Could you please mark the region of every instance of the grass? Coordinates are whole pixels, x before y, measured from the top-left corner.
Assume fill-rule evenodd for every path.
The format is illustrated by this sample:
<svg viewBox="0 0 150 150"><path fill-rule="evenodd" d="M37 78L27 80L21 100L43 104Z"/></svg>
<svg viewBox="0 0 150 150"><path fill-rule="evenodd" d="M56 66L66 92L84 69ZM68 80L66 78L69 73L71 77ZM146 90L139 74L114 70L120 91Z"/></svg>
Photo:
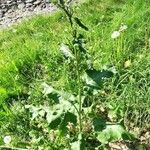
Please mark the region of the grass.
<svg viewBox="0 0 150 150"><path fill-rule="evenodd" d="M105 82L99 95L96 100L109 109L121 108L123 115L121 116L128 128L140 127L140 130L147 129L149 128L150 120L150 63L150 26L149 28L150 21L149 17L150 13L149 0L130 1L112 0L104 1L92 0L75 9L75 14L88 26L89 30L88 32L80 31L86 37L87 41L86 46L92 57L94 68L100 70L107 65L117 66L117 75ZM15 112L17 108L16 106L21 107L25 104L33 104L38 105L43 104L45 99L41 95L40 83L47 82L53 85L58 89L66 89L70 91L75 91L74 86L74 80L71 85L67 80L71 80L71 73L69 77L66 74L67 65L63 64L63 59L59 49L59 44L64 43L70 38L70 28L64 15L60 12L57 12L49 16L37 16L18 25L0 31L0 101L1 107L0 115L1 139L6 134L13 134L17 141L21 141L21 138L26 139L30 131L29 124L29 118L24 111L20 112ZM112 40L111 36L112 32L119 29L121 23L127 24L128 28L119 39ZM113 59L118 48L120 54L117 59ZM127 67L125 67L125 62L129 60L131 64ZM17 122L18 128L15 128L15 122ZM21 122L26 122L24 128ZM12 111L14 115L10 115Z"/></svg>

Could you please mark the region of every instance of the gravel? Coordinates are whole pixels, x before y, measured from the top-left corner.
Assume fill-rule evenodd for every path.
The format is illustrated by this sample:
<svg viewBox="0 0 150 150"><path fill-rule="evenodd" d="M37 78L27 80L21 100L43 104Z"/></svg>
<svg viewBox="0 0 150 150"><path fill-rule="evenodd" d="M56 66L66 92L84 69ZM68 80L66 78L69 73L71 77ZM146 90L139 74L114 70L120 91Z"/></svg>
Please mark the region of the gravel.
<svg viewBox="0 0 150 150"><path fill-rule="evenodd" d="M12 25L12 24L20 22L22 19L23 18L28 18L34 15L41 14L47 14L52 12L56 10L56 7L53 5L47 0L0 0L0 28L4 28Z"/></svg>

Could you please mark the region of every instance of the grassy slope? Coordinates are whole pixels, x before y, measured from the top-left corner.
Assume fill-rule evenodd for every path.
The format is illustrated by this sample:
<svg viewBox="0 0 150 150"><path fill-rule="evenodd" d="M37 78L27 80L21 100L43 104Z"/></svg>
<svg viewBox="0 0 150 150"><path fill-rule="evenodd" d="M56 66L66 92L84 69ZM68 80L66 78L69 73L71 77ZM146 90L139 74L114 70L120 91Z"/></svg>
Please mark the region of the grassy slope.
<svg viewBox="0 0 150 150"><path fill-rule="evenodd" d="M83 21L89 28L89 32L82 32L88 38L87 47L93 58L95 68L100 69L107 64L113 64L115 63L111 56L111 55L116 49L114 40L111 39L111 35L112 31L117 30L122 22L128 26L127 30L123 35L122 54L118 61L121 64L118 70L119 75L108 81L102 90L106 96L100 95L105 101L117 106L118 104L122 107L127 106L126 114L128 114L132 111L134 111L133 116L135 124L139 125L138 119L148 119L150 103L150 91L149 86L150 76L149 67L150 69L149 40L150 30L149 26L150 22L149 18L150 10L149 4L150 2L145 0L123 2L110 0L106 1L92 0L87 4L83 4L82 9L76 9L76 15L83 20ZM69 37L70 28L69 27L61 13L57 12L51 16L38 16L28 21L0 32L0 101L5 99L5 97L18 99L18 94L21 97L29 92L29 88L33 83L46 81L55 83L55 86L65 88L65 79L61 55L59 51L59 44L66 41ZM131 60L131 66L128 68L124 68L124 62L127 60Z"/></svg>

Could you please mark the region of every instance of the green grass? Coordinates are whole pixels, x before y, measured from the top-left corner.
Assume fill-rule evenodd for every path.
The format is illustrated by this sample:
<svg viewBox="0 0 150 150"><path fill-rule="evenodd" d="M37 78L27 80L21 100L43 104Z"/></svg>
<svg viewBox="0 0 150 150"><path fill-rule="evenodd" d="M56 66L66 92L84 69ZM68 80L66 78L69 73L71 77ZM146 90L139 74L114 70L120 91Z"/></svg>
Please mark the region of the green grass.
<svg viewBox="0 0 150 150"><path fill-rule="evenodd" d="M149 128L150 120L150 56L150 13L149 0L136 0L134 1L130 0L126 1L116 0L101 1L97 0L92 0L87 3L83 4L79 7L75 9L75 14L86 24L89 29L88 33L81 30L87 40L86 46L92 57L94 66L97 70L101 70L106 65L113 65L117 66L117 75L105 82L98 97L96 100L106 106L110 103L114 108L120 107L123 111L124 122L130 127L137 126L141 128ZM39 85L43 82L47 82L59 89L75 90L73 80L71 85L66 81L71 78L66 75L66 74L62 56L59 50L59 44L67 42L70 37L70 28L64 16L61 12L57 12L49 16L37 16L18 25L0 31L0 103L6 101L7 106L1 106L2 110L0 113L0 127L4 128L0 132L2 135L14 132L11 128L15 125L10 125L9 122L15 123L16 119L19 123L24 120L22 115L18 114L19 117L12 118L8 111L13 111L15 107L14 102L21 106L27 103L40 104L44 103L44 98L41 97L40 87ZM116 30L120 27L121 23L127 24L128 28L118 40L113 40L111 37L112 32ZM21 140L22 134L28 134L27 131L23 131L22 125L18 124L19 128L14 130L20 135L17 140ZM118 48L122 52L116 61L112 56ZM131 65L127 68L124 67L124 63L128 60L131 60ZM3 115L6 110L11 119L7 119L7 116ZM4 127L4 123L11 127L9 128ZM27 115L24 119L28 121ZM24 128L28 128L27 124ZM29 100L27 102L23 100Z"/></svg>

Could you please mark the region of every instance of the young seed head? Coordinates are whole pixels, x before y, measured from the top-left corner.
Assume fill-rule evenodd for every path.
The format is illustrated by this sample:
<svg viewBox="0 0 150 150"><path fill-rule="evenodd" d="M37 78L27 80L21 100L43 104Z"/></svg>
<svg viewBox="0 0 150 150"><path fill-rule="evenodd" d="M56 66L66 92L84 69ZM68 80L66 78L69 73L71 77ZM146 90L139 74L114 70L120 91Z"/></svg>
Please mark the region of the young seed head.
<svg viewBox="0 0 150 150"><path fill-rule="evenodd" d="M113 31L112 35L111 36L112 39L115 39L119 37L120 36L120 32L118 31Z"/></svg>
<svg viewBox="0 0 150 150"><path fill-rule="evenodd" d="M131 60L127 60L126 62L125 60L124 66L125 68L129 68L131 65Z"/></svg>
<svg viewBox="0 0 150 150"><path fill-rule="evenodd" d="M70 133L75 133L76 131L76 129L73 123L69 122L68 123L67 127Z"/></svg>
<svg viewBox="0 0 150 150"><path fill-rule="evenodd" d="M3 140L5 144L10 144L11 140L12 140L11 137L12 136L5 136Z"/></svg>
<svg viewBox="0 0 150 150"><path fill-rule="evenodd" d="M49 135L49 138L51 142L55 142L56 138L56 133L53 129Z"/></svg>
<svg viewBox="0 0 150 150"><path fill-rule="evenodd" d="M83 133L91 133L93 128L93 126L91 120L87 120L83 122L83 128L82 129Z"/></svg>

